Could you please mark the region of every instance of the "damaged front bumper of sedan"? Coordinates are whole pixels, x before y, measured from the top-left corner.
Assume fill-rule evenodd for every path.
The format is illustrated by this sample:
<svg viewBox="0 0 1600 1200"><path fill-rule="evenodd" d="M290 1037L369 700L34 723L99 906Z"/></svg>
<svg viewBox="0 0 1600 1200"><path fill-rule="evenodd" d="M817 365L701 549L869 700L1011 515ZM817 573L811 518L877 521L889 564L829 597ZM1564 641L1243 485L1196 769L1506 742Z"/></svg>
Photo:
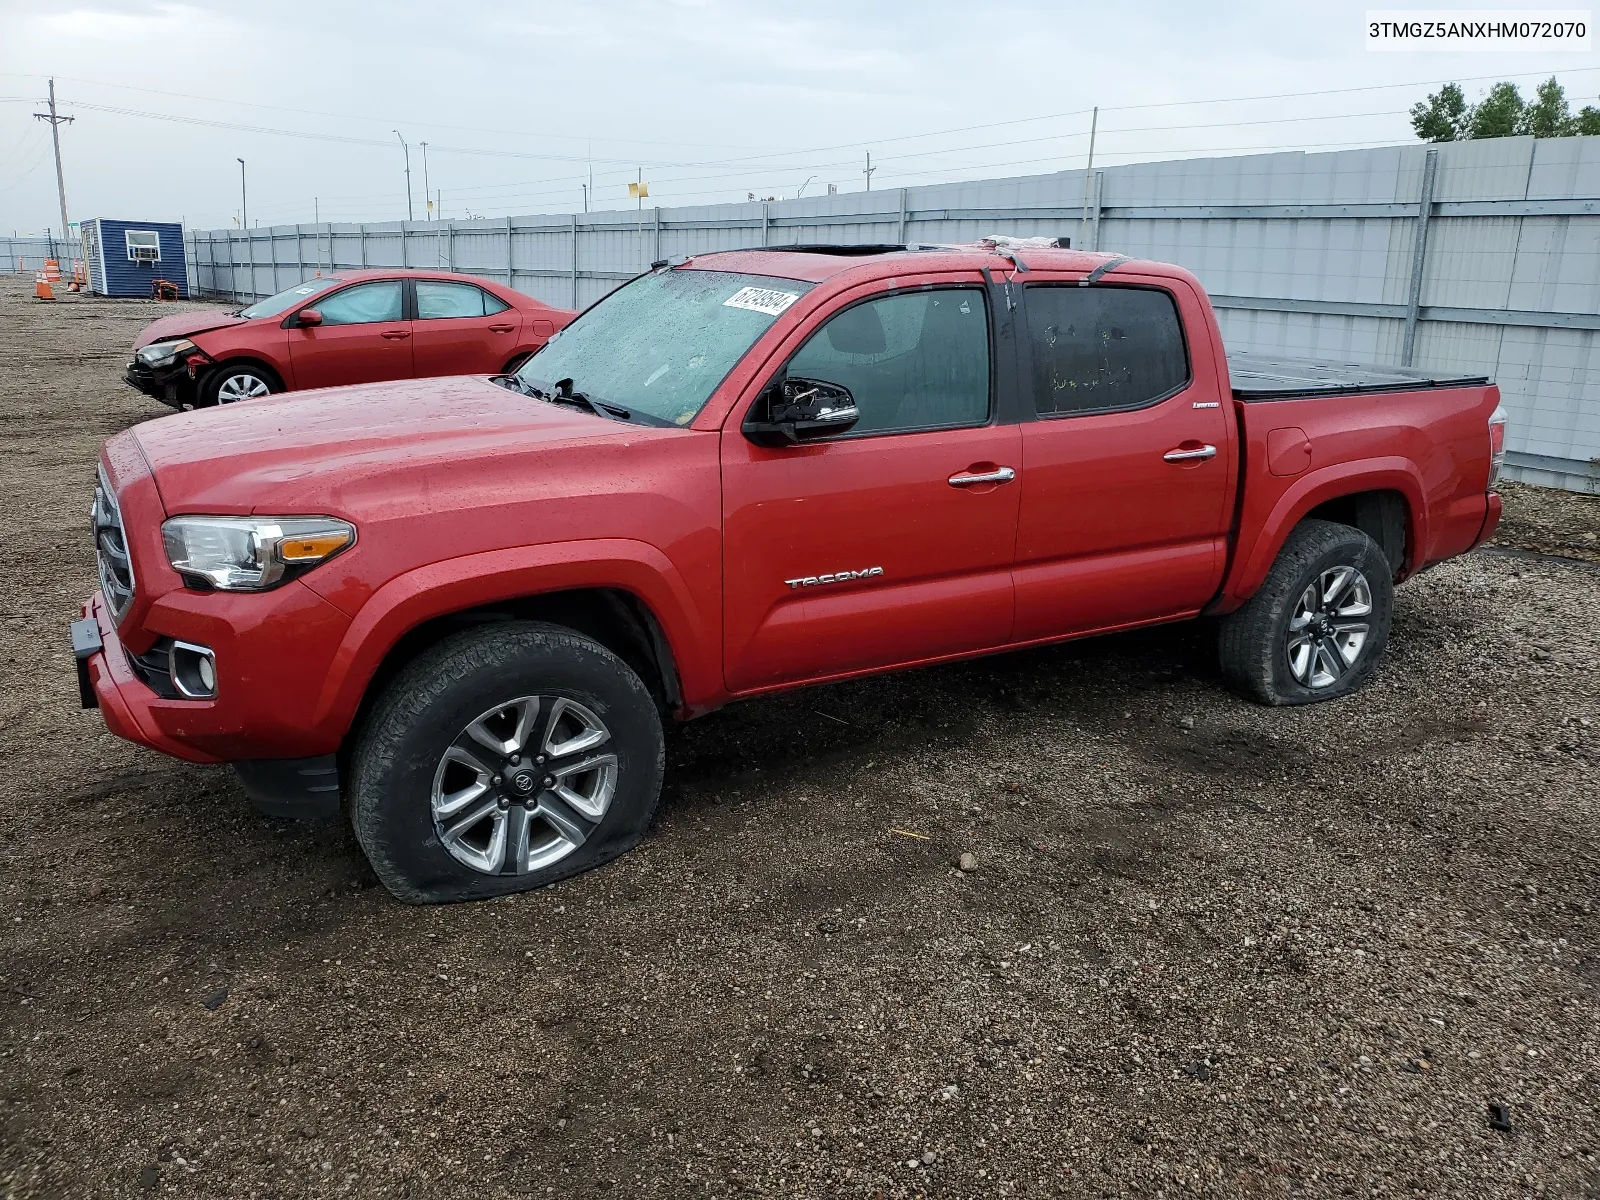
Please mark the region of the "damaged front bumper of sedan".
<svg viewBox="0 0 1600 1200"><path fill-rule="evenodd" d="M140 348L128 364L124 378L128 385L153 398L178 409L194 405L197 400L199 376L212 365L212 360L188 338L156 343Z"/></svg>

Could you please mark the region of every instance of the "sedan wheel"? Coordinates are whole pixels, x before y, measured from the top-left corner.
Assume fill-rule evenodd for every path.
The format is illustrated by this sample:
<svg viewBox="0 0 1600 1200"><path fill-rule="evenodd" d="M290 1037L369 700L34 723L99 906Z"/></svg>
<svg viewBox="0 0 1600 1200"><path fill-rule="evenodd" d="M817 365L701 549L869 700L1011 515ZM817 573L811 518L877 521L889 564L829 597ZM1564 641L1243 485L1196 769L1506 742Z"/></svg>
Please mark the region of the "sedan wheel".
<svg viewBox="0 0 1600 1200"><path fill-rule="evenodd" d="M266 380L255 374L247 371L237 371L227 374L219 382L215 391L218 404L224 404L262 397L271 394L272 389Z"/></svg>

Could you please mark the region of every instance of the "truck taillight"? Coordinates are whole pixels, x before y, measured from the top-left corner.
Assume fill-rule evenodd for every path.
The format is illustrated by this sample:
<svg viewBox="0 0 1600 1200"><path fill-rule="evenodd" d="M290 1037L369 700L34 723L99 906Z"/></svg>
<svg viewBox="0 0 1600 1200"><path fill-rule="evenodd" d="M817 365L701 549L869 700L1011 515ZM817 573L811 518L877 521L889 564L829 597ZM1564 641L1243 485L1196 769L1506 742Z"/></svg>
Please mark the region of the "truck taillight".
<svg viewBox="0 0 1600 1200"><path fill-rule="evenodd" d="M1498 481L1505 460L1507 415L1503 406L1497 406L1490 418L1488 424L1490 459L1490 468L1487 487L1492 490Z"/></svg>

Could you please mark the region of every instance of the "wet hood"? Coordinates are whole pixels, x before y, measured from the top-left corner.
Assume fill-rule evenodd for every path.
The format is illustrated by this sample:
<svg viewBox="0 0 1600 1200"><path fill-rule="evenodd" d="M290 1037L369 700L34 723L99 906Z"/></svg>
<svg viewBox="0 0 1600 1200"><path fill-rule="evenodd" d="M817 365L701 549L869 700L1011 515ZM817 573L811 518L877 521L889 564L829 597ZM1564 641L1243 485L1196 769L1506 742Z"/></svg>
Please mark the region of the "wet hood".
<svg viewBox="0 0 1600 1200"><path fill-rule="evenodd" d="M477 377L458 376L296 392L169 416L135 426L133 432L150 467L167 513L354 512L380 496L425 508L431 479L487 477L490 460L533 457L546 464L564 461L580 465L585 448L635 439L682 436L682 431L627 424L521 395Z"/></svg>
<svg viewBox="0 0 1600 1200"><path fill-rule="evenodd" d="M176 314L161 318L151 323L140 333L133 346L134 351L156 342L192 336L213 329L248 323L248 319L224 310L204 310Z"/></svg>

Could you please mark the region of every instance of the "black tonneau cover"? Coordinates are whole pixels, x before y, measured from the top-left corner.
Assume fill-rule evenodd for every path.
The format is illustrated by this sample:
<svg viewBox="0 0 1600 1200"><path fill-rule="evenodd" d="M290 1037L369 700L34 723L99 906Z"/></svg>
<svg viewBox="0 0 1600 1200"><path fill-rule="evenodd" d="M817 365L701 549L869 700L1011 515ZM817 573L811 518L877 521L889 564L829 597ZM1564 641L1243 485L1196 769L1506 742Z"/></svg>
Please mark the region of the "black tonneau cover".
<svg viewBox="0 0 1600 1200"><path fill-rule="evenodd" d="M1458 376L1409 368L1231 352L1227 357L1234 397L1249 402L1355 393L1408 391L1489 384L1487 376Z"/></svg>

